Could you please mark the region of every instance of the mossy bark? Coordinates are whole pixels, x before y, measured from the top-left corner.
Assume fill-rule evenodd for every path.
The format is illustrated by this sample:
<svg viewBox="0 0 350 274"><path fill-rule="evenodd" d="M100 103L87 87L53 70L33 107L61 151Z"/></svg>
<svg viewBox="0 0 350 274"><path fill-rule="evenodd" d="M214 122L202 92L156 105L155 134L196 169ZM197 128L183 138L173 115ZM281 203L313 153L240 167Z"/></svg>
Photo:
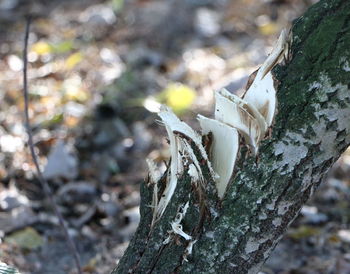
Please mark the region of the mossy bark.
<svg viewBox="0 0 350 274"><path fill-rule="evenodd" d="M278 83L278 112L276 116L271 138L262 142L258 159L247 156L242 152L234 176L222 201L218 201L213 190L213 183L203 163L203 171L209 176L204 193L201 197L191 183L191 178L186 172L179 180L175 193L162 218L155 226L151 229L152 209L148 206L151 202L152 189L145 184L142 186L141 221L139 227L124 256L113 273L256 273L260 268L289 225L298 214L300 209L317 187L329 169L350 143L350 0L325 0L317 3L293 24L290 57L285 66L279 66L273 70ZM182 222L183 230L192 236L192 241L186 241L181 237L172 235L170 242L165 244L164 240L169 237L170 224L175 218L178 211L188 200L191 205ZM193 251L188 255L188 251L189 244L193 244ZM206 200L204 211L202 204L203 196Z"/></svg>

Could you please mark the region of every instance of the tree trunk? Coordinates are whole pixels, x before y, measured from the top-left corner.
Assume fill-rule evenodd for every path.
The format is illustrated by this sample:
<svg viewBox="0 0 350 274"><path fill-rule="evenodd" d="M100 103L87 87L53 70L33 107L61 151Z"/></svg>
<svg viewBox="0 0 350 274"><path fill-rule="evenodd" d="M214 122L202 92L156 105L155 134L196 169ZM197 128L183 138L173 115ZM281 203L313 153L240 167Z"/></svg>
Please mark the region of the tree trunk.
<svg viewBox="0 0 350 274"><path fill-rule="evenodd" d="M121 261L112 273L257 273L271 251L281 238L289 225L297 216L302 206L315 190L332 165L350 144L350 0L325 0L317 3L293 23L290 57L285 66L279 66L274 69L274 74L279 83L277 96L278 100L278 112L276 116L271 138L263 141L260 146L258 159L247 155L242 151L236 170L222 201L217 200L212 179L207 179L205 191L206 206L203 210L202 199L193 188L190 176L185 172L179 180L174 194L161 219L151 229L152 213L151 202L153 189L145 184L141 185L141 220L137 231ZM172 222L181 208L189 200L189 208L181 223L185 232L192 236L191 242L177 235L167 241ZM209 171L203 168L209 178Z"/></svg>

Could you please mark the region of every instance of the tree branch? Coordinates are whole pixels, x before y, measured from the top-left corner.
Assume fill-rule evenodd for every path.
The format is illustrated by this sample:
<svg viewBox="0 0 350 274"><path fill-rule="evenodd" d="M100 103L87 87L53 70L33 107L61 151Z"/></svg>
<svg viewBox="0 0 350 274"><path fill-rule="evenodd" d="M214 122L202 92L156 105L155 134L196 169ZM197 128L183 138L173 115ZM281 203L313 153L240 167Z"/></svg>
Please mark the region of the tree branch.
<svg viewBox="0 0 350 274"><path fill-rule="evenodd" d="M39 164L35 151L33 139L33 135L32 130L30 125L29 112L28 86L27 73L28 61L27 57L28 47L28 41L29 37L30 29L31 18L29 16L26 21L25 37L24 41L23 60L24 65L23 68L23 89L24 103L25 125L28 137L28 144L33 162L35 166L37 172L37 176L47 198L48 198L56 216L57 216L60 225L72 254L79 274L82 274L82 271L80 261L79 254L76 247L74 242L70 236L66 225L62 215L59 210L54 199L52 192L48 183L43 176Z"/></svg>
<svg viewBox="0 0 350 274"><path fill-rule="evenodd" d="M326 174L328 170L350 144L350 49L350 2L346 0L321 0L294 23L292 30L291 51L287 65L274 68L274 75L279 83L277 96L278 102L278 110L271 138L262 142L258 161L253 157L246 157L242 149L240 159L236 166L235 175L231 180L223 200L219 201L208 187L204 190L208 209L203 213L201 209L201 198L191 184L191 179L187 170L178 180L175 191L168 206L159 222L151 228L152 210L149 206L152 199L152 187L144 183L141 188L141 219L139 227L120 263L113 273L257 273L290 224L297 216L302 206L315 190ZM182 221L182 229L195 240L191 242L176 236L170 241L165 241L169 235L170 225L175 218L179 210L188 200L190 205L186 215ZM203 164L203 172L206 186L215 185Z"/></svg>

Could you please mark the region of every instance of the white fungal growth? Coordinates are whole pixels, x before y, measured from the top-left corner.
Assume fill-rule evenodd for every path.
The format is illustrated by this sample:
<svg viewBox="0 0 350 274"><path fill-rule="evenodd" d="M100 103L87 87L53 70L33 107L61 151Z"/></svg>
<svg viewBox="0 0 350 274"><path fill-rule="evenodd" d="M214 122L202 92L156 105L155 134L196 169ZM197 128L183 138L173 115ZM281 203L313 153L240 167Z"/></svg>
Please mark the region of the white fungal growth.
<svg viewBox="0 0 350 274"><path fill-rule="evenodd" d="M219 197L222 198L225 192L228 183L232 175L236 160L239 147L239 138L238 133L236 129L231 127L216 120L210 119L200 115L198 115L198 119L200 123L202 130L202 134L208 134L210 131L213 135L213 139L211 151L211 161L215 172L220 176L216 181L217 188Z"/></svg>

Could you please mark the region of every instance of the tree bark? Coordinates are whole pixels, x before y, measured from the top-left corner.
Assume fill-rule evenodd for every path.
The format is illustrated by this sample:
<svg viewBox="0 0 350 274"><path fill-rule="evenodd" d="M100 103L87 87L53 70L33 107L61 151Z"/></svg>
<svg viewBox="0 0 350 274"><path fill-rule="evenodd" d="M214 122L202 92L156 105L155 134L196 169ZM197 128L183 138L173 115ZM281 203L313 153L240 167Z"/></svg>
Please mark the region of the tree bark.
<svg viewBox="0 0 350 274"><path fill-rule="evenodd" d="M136 233L114 273L257 273L271 251L281 238L289 225L297 216L302 206L315 190L332 165L350 144L350 0L323 0L314 5L302 16L294 22L292 29L292 40L289 59L286 65L275 68L274 74L279 83L277 97L279 103L271 138L262 142L258 159L245 154L243 149L233 177L222 201L218 200L214 188L214 182L210 179L206 182L205 195L206 204L203 210L202 199L192 186L190 176L186 173L180 178L173 196L161 219L151 228L152 215L151 202L153 189L145 183L141 187L141 221ZM173 236L168 244L163 242L168 238L172 222L181 207L189 200L189 208L181 223L184 231L193 237L191 242L177 235ZM203 165L203 172L210 178L208 169ZM191 253L189 244L194 246Z"/></svg>

